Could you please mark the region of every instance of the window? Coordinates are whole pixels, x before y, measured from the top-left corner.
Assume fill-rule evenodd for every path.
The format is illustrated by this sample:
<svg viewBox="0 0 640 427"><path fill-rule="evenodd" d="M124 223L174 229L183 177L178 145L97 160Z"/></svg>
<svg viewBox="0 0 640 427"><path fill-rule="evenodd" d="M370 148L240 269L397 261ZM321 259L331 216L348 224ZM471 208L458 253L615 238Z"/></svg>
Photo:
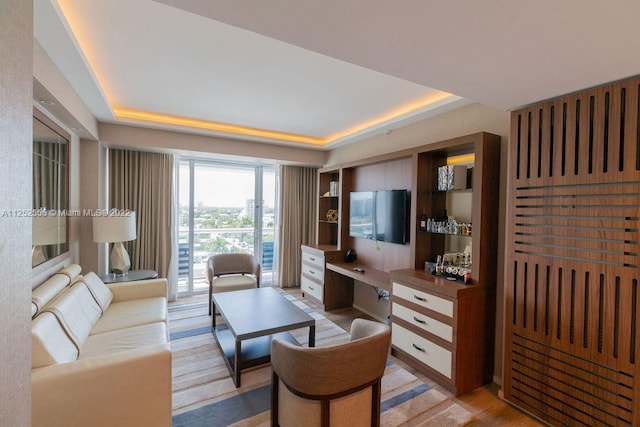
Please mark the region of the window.
<svg viewBox="0 0 640 427"><path fill-rule="evenodd" d="M178 292L183 296L208 290L206 266L209 256L221 253L249 253L255 255L262 264L261 284L272 285L277 264L275 260L276 194L276 172L273 166L217 162L200 159L181 159L179 167L179 186L178 239L179 285Z"/></svg>

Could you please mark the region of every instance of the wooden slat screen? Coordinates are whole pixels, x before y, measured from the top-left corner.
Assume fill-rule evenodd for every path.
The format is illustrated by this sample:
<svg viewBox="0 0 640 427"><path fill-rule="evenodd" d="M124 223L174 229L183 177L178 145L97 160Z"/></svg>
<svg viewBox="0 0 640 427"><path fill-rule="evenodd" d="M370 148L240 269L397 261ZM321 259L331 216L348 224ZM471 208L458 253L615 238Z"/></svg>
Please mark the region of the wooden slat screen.
<svg viewBox="0 0 640 427"><path fill-rule="evenodd" d="M638 362L640 355L640 339L638 283L640 257L640 78L633 78L518 110L512 113L509 176L507 251L504 392L506 399L553 425L640 425Z"/></svg>

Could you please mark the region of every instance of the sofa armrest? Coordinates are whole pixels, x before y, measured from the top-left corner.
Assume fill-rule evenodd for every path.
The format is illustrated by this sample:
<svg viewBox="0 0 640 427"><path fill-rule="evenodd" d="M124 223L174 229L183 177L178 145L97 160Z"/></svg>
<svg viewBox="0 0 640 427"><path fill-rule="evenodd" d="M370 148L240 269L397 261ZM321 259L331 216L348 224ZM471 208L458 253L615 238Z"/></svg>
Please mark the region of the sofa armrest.
<svg viewBox="0 0 640 427"><path fill-rule="evenodd" d="M32 392L32 426L92 426L96 427L127 426L172 426L172 393L171 356L170 345L167 343L114 354L79 360L69 363L50 366L32 370L31 380Z"/></svg>
<svg viewBox="0 0 640 427"><path fill-rule="evenodd" d="M112 302L116 302L130 300L153 297L167 297L168 288L167 279L163 278L153 279L125 282L121 282L108 284L107 285L113 294L113 298Z"/></svg>

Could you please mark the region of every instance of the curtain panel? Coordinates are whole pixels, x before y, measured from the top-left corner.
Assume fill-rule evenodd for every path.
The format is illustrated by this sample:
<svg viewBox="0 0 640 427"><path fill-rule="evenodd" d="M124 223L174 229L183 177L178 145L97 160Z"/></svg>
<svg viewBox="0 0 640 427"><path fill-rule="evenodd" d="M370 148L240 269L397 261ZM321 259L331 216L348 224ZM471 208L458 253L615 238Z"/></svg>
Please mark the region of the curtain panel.
<svg viewBox="0 0 640 427"><path fill-rule="evenodd" d="M278 260L278 269L279 273L278 286L283 287L296 287L300 285L299 281L301 270L301 252L300 245L305 244L311 244L315 242L316 228L317 200L316 194L317 182L317 168L290 166L280 166L280 210L278 239L280 248Z"/></svg>
<svg viewBox="0 0 640 427"><path fill-rule="evenodd" d="M173 155L167 154L142 152L116 149L109 149L109 193L110 207L120 209L128 209L136 212L137 239L124 243L130 256L132 269L152 269L158 272L159 277L169 278L172 252L172 225L173 209L172 205L173 189L174 159ZM175 287L173 283L169 283L170 290Z"/></svg>

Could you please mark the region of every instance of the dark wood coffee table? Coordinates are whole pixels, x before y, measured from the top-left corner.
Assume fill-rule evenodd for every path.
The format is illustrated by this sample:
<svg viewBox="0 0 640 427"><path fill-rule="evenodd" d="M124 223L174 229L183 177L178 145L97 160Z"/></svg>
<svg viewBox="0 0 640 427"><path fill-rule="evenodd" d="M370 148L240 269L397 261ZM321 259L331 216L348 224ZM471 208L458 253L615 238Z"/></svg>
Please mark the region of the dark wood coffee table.
<svg viewBox="0 0 640 427"><path fill-rule="evenodd" d="M270 362L270 350L271 340L276 337L286 340L297 345L297 341L288 331L305 327L309 327L309 347L315 347L315 320L273 288L269 287L251 289L213 294L212 299L213 305L212 330L236 387L241 387L241 370ZM216 326L216 308L226 321L226 325Z"/></svg>

